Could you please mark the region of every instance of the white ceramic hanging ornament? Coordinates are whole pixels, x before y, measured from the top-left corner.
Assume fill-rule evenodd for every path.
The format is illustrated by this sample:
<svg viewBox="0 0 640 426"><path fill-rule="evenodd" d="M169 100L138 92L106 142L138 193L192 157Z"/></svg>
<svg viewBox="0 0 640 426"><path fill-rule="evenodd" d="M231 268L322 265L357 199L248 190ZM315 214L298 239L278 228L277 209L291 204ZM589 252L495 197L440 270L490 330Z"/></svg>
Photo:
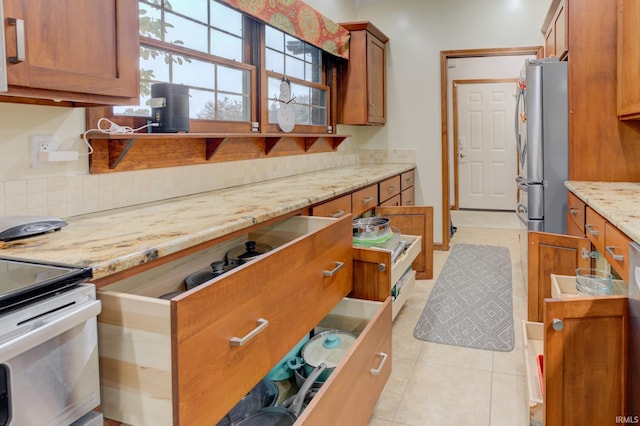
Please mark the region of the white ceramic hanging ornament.
<svg viewBox="0 0 640 426"><path fill-rule="evenodd" d="M283 132L291 132L295 126L295 111L292 103L290 83L287 79L282 79L280 86L280 93L279 97L280 103L277 113L277 118L279 126Z"/></svg>

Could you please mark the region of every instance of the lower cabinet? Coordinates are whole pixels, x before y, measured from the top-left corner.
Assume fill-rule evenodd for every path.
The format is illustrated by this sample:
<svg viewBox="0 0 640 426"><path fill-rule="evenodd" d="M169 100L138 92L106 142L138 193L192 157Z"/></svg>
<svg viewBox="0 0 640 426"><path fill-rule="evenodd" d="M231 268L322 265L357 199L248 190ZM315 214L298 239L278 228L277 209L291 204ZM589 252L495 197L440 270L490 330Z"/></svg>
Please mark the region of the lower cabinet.
<svg viewBox="0 0 640 426"><path fill-rule="evenodd" d="M342 301L352 290L352 225L350 216L341 219L295 216L222 241L137 273L129 273L108 284L96 283L103 309L98 319L102 402L102 409L106 418L132 425L211 425L216 423L312 329L336 316L330 312L336 309L362 328L359 339L297 422L301 424L326 424L326 415L333 420L343 418L346 424L365 423L390 372L391 364L391 299L380 302ZM220 276L165 300L158 296L183 289L185 276L208 267L211 262L223 259L227 251L250 240L271 245L272 250ZM344 402L354 398L358 399L349 405Z"/></svg>
<svg viewBox="0 0 640 426"><path fill-rule="evenodd" d="M575 268L590 266L590 243L588 239L561 235L529 232L529 321L523 324L525 347L525 356L529 385L531 424L539 424L543 421L545 426L567 426L591 424L615 424L615 418L626 415L626 393L628 302L626 294L599 297L583 296L567 292L567 276L575 276ZM537 364L540 355L543 362L539 368ZM560 282L556 275L564 276ZM623 287L620 292L627 293ZM621 280L617 284L625 285Z"/></svg>

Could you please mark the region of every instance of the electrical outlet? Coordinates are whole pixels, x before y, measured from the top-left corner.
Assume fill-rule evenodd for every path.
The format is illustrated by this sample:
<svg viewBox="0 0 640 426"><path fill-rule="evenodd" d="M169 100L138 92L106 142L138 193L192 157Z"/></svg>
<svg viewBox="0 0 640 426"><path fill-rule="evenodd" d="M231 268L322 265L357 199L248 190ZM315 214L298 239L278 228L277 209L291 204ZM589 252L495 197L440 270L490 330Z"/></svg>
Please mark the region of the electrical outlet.
<svg viewBox="0 0 640 426"><path fill-rule="evenodd" d="M56 151L58 147L57 142L54 136L50 135L30 135L31 147L31 164L32 168L39 168L51 163L41 162L39 159L39 153L44 152L51 152Z"/></svg>

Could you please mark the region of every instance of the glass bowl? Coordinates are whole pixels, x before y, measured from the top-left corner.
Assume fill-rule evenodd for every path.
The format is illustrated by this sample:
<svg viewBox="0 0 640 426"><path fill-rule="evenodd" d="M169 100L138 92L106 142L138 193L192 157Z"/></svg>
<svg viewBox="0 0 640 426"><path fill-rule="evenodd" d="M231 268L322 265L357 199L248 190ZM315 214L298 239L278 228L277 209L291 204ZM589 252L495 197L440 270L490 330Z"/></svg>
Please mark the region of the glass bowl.
<svg viewBox="0 0 640 426"><path fill-rule="evenodd" d="M576 271L576 286L578 293L591 296L611 295L613 286L612 283L612 275L608 272L602 270L590 268L578 268Z"/></svg>

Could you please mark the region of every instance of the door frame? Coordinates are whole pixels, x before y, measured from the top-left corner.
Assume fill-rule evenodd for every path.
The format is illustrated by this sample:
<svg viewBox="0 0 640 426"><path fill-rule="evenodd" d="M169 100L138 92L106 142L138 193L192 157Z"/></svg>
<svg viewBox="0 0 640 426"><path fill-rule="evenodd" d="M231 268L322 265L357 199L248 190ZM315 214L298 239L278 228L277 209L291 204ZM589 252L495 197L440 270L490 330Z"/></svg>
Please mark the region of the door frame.
<svg viewBox="0 0 640 426"><path fill-rule="evenodd" d="M510 83L517 83L518 79L514 78L512 79L479 79L457 80L452 80L452 92L453 114L453 163L454 197L453 203L450 210L459 210L459 164L458 166L459 156L457 155L458 149L458 114L457 91L457 85L474 84ZM516 161L516 166L518 166L517 159ZM516 193L517 198L517 189L515 189Z"/></svg>
<svg viewBox="0 0 640 426"><path fill-rule="evenodd" d="M450 199L449 194L450 190L449 167L449 145L448 138L450 117L448 111L448 70L447 63L448 59L476 57L508 56L521 55L536 55L537 59L543 57L544 51L544 46L532 46L526 47L483 49L457 50L440 51L441 85L441 144L442 196L442 250L449 251L450 233Z"/></svg>

